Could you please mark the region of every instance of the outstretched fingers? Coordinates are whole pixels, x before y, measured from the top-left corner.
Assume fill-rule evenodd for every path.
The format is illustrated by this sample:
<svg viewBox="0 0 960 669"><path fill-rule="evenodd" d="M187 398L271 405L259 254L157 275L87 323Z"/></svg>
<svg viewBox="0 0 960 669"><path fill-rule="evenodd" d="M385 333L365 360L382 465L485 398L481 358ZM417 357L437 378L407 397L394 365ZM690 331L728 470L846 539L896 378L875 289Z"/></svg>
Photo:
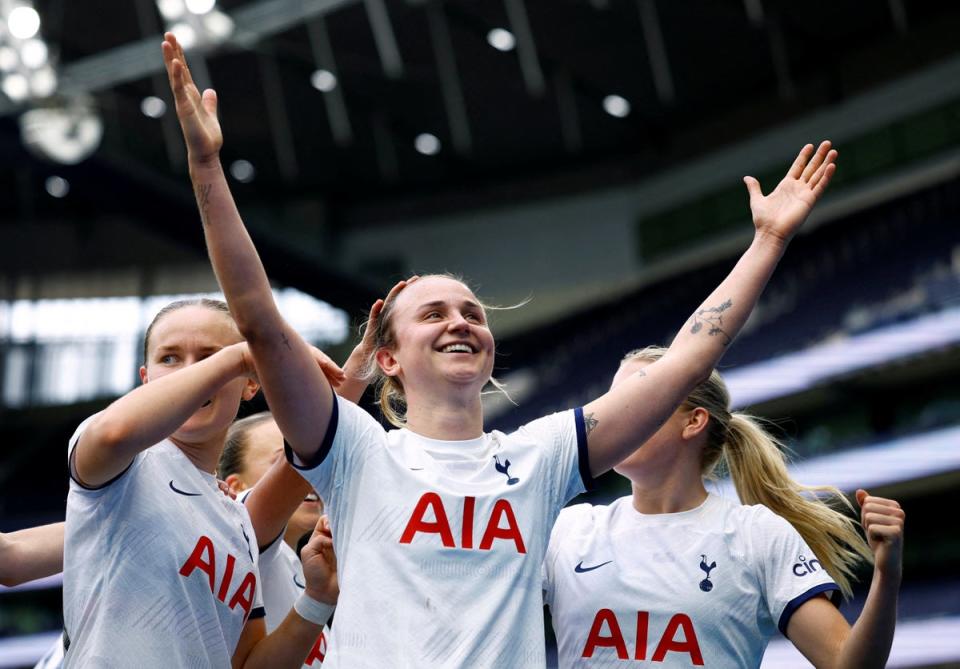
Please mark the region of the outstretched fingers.
<svg viewBox="0 0 960 669"><path fill-rule="evenodd" d="M828 140L821 142L821 143L803 170L800 177L801 181L809 182L811 178L825 162L830 151L831 147L831 142Z"/></svg>
<svg viewBox="0 0 960 669"><path fill-rule="evenodd" d="M798 179L802 176L804 168L812 155L815 147L811 144L806 144L801 150L788 172L786 176Z"/></svg>

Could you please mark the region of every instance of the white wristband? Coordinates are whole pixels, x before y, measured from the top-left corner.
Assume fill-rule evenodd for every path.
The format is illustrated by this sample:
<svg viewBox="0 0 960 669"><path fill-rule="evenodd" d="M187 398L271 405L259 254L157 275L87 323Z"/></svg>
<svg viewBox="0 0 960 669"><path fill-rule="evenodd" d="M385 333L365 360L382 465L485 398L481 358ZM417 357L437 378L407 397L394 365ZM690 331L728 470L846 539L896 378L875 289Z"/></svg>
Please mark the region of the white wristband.
<svg viewBox="0 0 960 669"><path fill-rule="evenodd" d="M294 609L302 618L312 623L319 625L325 625L335 610L335 605L330 605L320 602L303 592L295 602Z"/></svg>

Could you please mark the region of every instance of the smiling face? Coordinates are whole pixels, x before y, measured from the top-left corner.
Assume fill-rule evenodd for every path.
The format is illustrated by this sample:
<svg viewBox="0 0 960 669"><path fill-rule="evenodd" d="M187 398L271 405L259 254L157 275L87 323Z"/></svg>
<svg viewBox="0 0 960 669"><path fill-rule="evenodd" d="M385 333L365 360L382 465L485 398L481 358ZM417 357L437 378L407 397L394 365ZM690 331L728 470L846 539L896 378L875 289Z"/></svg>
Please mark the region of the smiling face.
<svg viewBox="0 0 960 669"><path fill-rule="evenodd" d="M459 281L444 276L427 276L419 279L400 292L392 309L389 325L393 334L392 345L381 348L377 353L377 361L384 374L397 378L409 394L412 389L456 386L479 393L491 377L494 359L494 340L488 326L484 309L472 291Z"/></svg>
<svg viewBox="0 0 960 669"><path fill-rule="evenodd" d="M145 383L155 380L207 358L223 348L242 340L234 322L227 314L199 305L188 305L163 314L152 326L147 344L145 365L140 368L141 380ZM241 398L250 399L257 387L243 377L228 382L209 398L172 436L186 442L201 442L225 430L236 416Z"/></svg>

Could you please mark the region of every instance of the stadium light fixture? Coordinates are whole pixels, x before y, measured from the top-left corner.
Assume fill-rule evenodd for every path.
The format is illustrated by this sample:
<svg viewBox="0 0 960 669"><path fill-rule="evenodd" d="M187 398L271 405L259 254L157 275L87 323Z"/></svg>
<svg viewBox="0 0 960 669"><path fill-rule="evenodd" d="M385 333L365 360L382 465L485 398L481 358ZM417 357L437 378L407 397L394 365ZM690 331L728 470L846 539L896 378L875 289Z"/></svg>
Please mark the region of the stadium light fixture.
<svg viewBox="0 0 960 669"><path fill-rule="evenodd" d="M216 4L216 0L185 0L187 10L196 15L203 15L212 11Z"/></svg>
<svg viewBox="0 0 960 669"><path fill-rule="evenodd" d="M69 192L70 188L70 184L65 178L55 175L47 178L45 182L45 188L48 194L55 198L60 199L66 196Z"/></svg>
<svg viewBox="0 0 960 669"><path fill-rule="evenodd" d="M0 0L0 25L6 25L6 31L0 31L0 91L14 103L22 103L34 99L47 98L55 92L57 87L57 76L49 61L49 49L39 33L41 22L39 14L27 0Z"/></svg>
<svg viewBox="0 0 960 669"><path fill-rule="evenodd" d="M325 93L331 92L337 86L337 80L335 75L327 69L317 69L311 76L311 85L318 90Z"/></svg>
<svg viewBox="0 0 960 669"><path fill-rule="evenodd" d="M602 104L605 111L612 116L619 118L623 118L629 115L631 111L631 105L624 97L615 94L604 97Z"/></svg>
<svg viewBox="0 0 960 669"><path fill-rule="evenodd" d="M232 176L238 181L242 183L250 183L255 177L255 169L251 162L244 159L239 159L232 162L229 169Z"/></svg>
<svg viewBox="0 0 960 669"><path fill-rule="evenodd" d="M234 31L234 22L228 15L217 9L216 0L156 0L157 7L166 24L166 29L174 33L184 49L215 45L225 41Z"/></svg>
<svg viewBox="0 0 960 669"><path fill-rule="evenodd" d="M14 37L21 40L26 40L31 38L39 32L40 24L40 19L39 15L33 7L24 3L10 10L6 21L10 34Z"/></svg>
<svg viewBox="0 0 960 669"><path fill-rule="evenodd" d="M436 155L441 149L441 142L436 136L430 133L420 133L415 139L414 144L416 151L424 155L431 156Z"/></svg>
<svg viewBox="0 0 960 669"><path fill-rule="evenodd" d="M512 33L502 28L494 28L487 33L487 43L494 48L502 52L506 52L515 48L516 44L516 39Z"/></svg>
<svg viewBox="0 0 960 669"><path fill-rule="evenodd" d="M162 117L166 110L167 106L164 100L156 96L146 96L141 102L141 111L147 117L156 119Z"/></svg>

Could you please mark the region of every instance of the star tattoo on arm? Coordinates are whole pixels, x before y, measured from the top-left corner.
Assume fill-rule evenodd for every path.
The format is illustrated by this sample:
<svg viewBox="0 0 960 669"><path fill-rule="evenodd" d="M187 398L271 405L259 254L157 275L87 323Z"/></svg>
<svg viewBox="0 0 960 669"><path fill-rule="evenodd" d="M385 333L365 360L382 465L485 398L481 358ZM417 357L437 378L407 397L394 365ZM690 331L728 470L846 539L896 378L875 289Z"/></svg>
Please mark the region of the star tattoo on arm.
<svg viewBox="0 0 960 669"><path fill-rule="evenodd" d="M599 420L595 418L593 413L589 413L584 415L584 424L586 435L588 435L595 429L599 422Z"/></svg>

